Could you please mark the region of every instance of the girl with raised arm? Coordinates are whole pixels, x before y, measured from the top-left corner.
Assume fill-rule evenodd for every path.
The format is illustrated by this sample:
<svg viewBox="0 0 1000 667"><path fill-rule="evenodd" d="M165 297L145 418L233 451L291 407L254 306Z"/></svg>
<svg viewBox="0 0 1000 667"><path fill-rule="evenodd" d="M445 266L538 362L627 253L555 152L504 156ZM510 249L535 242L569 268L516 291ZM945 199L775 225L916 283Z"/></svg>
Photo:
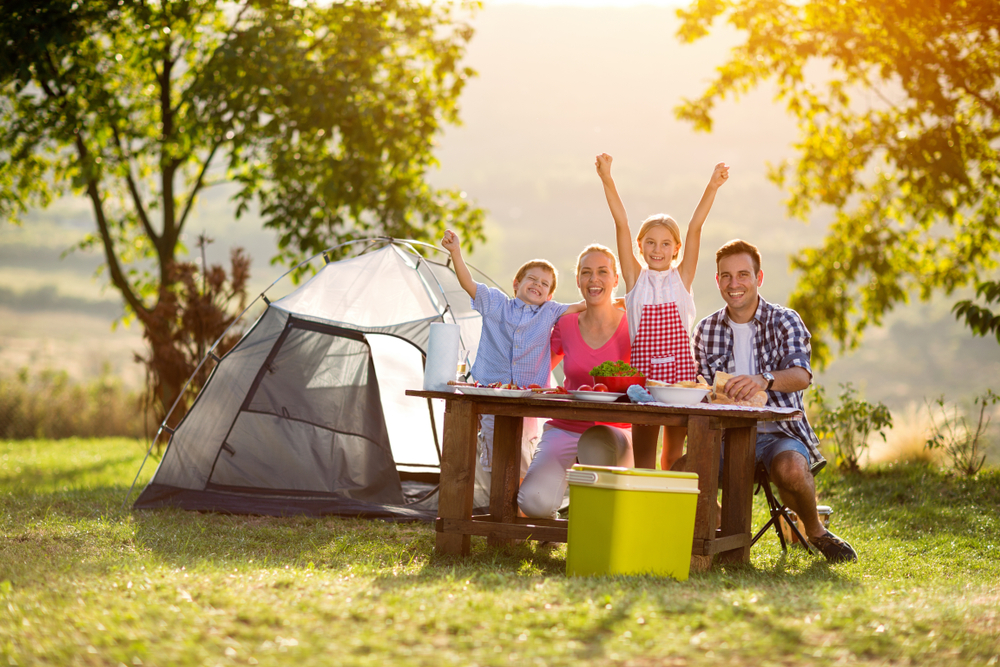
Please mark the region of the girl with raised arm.
<svg viewBox="0 0 1000 667"><path fill-rule="evenodd" d="M643 221L636 239L645 269L634 252L626 210L611 174L612 156L602 152L595 160L615 226L619 260L626 287L625 303L631 341L631 364L649 379L670 383L696 379L696 367L692 353L690 336L696 317L692 286L696 271L702 230L719 188L728 179L729 167L722 162L716 165L708 185L688 224L686 239L682 245L678 223L668 214L656 214ZM633 429L633 445L636 467L655 469L658 427L635 425ZM686 427L666 427L660 468L667 470L682 456Z"/></svg>

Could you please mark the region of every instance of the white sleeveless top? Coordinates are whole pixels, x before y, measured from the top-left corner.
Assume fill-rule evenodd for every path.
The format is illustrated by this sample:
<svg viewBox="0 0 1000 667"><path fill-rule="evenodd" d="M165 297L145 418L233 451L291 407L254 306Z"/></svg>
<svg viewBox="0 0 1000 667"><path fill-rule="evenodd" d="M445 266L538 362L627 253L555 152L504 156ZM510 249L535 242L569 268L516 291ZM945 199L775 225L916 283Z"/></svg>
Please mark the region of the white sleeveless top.
<svg viewBox="0 0 1000 667"><path fill-rule="evenodd" d="M653 271L643 268L632 290L625 295L626 315L628 320L630 339L634 342L644 305L655 305L672 302L676 303L681 320L690 336L695 322L696 310L693 293L686 290L676 267L672 267L666 271Z"/></svg>

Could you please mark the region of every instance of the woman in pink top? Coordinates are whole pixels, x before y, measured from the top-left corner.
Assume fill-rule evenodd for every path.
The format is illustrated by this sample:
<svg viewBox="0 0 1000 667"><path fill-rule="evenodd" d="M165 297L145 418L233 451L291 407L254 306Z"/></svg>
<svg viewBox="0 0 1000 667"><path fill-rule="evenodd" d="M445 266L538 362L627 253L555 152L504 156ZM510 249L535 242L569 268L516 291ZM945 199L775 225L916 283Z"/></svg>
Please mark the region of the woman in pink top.
<svg viewBox="0 0 1000 667"><path fill-rule="evenodd" d="M590 370L602 362L618 360L630 361L631 344L625 313L613 305L613 293L619 282L615 256L609 248L596 244L586 247L578 258L576 278L587 307L584 312L563 316L554 327L551 339L553 366L564 359L565 389L572 390L591 381ZM582 464L634 467L630 424L597 424L590 422L553 419L545 424L536 454L529 467L518 494L518 503L522 512L528 517L554 517L562 502L566 490L565 472L579 459Z"/></svg>

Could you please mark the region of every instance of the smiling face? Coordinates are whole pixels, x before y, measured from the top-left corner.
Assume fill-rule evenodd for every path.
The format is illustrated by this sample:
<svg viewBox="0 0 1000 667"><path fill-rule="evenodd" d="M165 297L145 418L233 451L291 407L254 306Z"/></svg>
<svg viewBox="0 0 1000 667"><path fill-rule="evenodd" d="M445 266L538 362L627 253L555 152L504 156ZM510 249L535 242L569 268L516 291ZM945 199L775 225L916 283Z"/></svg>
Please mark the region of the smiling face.
<svg viewBox="0 0 1000 667"><path fill-rule="evenodd" d="M552 291L555 279L553 272L542 267L530 267L520 280L515 280L513 284L515 296L524 302L531 305L541 305L552 298Z"/></svg>
<svg viewBox="0 0 1000 667"><path fill-rule="evenodd" d="M752 319L758 306L758 289L762 283L763 277L763 271L754 272L754 264L750 255L745 252L724 257L718 261L718 271L716 279L722 297L726 303L728 314L731 320L738 323L746 323Z"/></svg>
<svg viewBox="0 0 1000 667"><path fill-rule="evenodd" d="M639 240L640 251L645 262L650 270L659 271L668 270L680 251L681 243L667 227L660 225L654 225Z"/></svg>
<svg viewBox="0 0 1000 667"><path fill-rule="evenodd" d="M618 284L618 277L614 259L604 252L598 251L592 251L583 255L578 262L577 283L582 295L588 306L606 303L610 301Z"/></svg>

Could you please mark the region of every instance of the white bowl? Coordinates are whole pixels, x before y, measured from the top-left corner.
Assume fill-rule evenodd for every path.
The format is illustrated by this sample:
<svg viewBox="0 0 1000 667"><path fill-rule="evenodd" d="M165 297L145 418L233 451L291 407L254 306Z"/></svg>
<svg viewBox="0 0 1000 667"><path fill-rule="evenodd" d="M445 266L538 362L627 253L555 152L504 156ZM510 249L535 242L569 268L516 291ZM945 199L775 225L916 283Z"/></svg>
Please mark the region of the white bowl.
<svg viewBox="0 0 1000 667"><path fill-rule="evenodd" d="M578 400L604 402L612 402L624 395L623 393L592 391L586 391L574 390L569 393L574 399Z"/></svg>
<svg viewBox="0 0 1000 667"><path fill-rule="evenodd" d="M654 386L648 386L647 389L652 395L657 402L669 404L682 405L695 404L701 402L704 397L711 391L707 389L702 389L668 386L664 387Z"/></svg>

